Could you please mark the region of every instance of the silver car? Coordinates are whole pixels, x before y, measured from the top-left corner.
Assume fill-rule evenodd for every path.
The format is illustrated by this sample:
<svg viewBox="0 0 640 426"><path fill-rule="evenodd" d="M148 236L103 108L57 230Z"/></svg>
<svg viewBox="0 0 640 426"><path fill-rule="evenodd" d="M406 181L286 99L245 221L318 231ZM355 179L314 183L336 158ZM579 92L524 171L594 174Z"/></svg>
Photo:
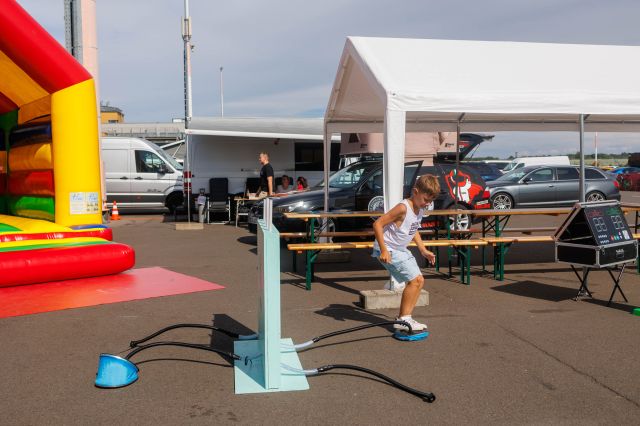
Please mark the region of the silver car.
<svg viewBox="0 0 640 426"><path fill-rule="evenodd" d="M579 168L574 166L530 166L512 171L493 181L487 183L487 188L490 192L492 209L504 209L532 207L550 207L571 206L579 201ZM617 181L612 177L593 167L586 167L585 172L585 192L587 201L614 200L621 200Z"/></svg>

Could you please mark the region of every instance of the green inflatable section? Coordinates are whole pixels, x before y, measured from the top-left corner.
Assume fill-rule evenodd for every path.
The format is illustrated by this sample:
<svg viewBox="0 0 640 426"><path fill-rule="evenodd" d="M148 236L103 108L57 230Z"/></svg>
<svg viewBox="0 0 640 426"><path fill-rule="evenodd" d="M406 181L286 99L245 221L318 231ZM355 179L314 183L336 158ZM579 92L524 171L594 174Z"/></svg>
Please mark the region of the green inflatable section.
<svg viewBox="0 0 640 426"><path fill-rule="evenodd" d="M54 221L55 215L55 206L53 197L18 196L19 197L9 197L8 204L10 214L16 216Z"/></svg>
<svg viewBox="0 0 640 426"><path fill-rule="evenodd" d="M12 232L21 231L20 229L7 224L1 223L0 224L0 233L5 232Z"/></svg>
<svg viewBox="0 0 640 426"><path fill-rule="evenodd" d="M72 243L46 244L39 244L19 246L14 246L10 247L0 248L0 252L4 252L21 251L37 249L49 248L64 247L71 247L84 246L106 244L111 244L107 241L97 241L95 242L86 242L80 243L76 242Z"/></svg>
<svg viewBox="0 0 640 426"><path fill-rule="evenodd" d="M0 135L4 136L0 140L0 151L7 151L9 134L12 128L17 125L18 115L18 109L11 111L4 114L0 114ZM0 214L5 214L8 212L7 193L7 188L5 187L0 188ZM4 174L8 172L8 170L4 170ZM4 182L6 186L6 178Z"/></svg>

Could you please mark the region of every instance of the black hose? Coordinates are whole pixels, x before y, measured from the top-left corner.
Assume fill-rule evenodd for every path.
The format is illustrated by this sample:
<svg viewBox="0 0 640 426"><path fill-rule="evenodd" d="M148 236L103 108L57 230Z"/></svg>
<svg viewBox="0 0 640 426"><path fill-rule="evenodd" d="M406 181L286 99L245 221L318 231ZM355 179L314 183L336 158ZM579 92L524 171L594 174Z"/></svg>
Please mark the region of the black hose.
<svg viewBox="0 0 640 426"><path fill-rule="evenodd" d="M372 375L385 381L391 385L420 398L429 403L434 402L436 398L434 394L429 392L423 392L412 388L402 384L380 373L366 368L353 365L337 364L333 365L327 365L317 368L318 374L321 374L334 369L342 369L353 370L366 373Z"/></svg>
<svg viewBox="0 0 640 426"><path fill-rule="evenodd" d="M133 356L143 350L154 347L159 346L175 346L191 348L204 350L220 354L221 355L229 357L235 360L239 360L242 358L240 356L235 354L222 351L205 345L182 342L154 342L146 345L138 346L126 355L125 359L129 360Z"/></svg>
<svg viewBox="0 0 640 426"><path fill-rule="evenodd" d="M314 343L326 338L348 333L374 327L387 325L400 324L405 325L409 330L409 334L413 333L412 327L408 322L400 320L393 321L387 321L378 323L368 324L363 325L343 330L333 332L322 335L311 339Z"/></svg>
<svg viewBox="0 0 640 426"><path fill-rule="evenodd" d="M138 346L138 344L143 343L167 331L178 328L198 328L207 329L220 332L230 337L234 338L238 338L239 334L223 329L213 326L206 325L202 324L188 324L177 324L166 327L150 335L138 340L131 341L130 344L131 348Z"/></svg>

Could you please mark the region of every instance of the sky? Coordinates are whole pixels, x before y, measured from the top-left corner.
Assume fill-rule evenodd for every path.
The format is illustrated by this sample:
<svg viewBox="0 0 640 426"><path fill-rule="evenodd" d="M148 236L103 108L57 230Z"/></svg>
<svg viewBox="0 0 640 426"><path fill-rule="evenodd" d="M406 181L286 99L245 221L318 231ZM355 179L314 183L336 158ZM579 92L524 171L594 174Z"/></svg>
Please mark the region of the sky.
<svg viewBox="0 0 640 426"><path fill-rule="evenodd" d="M193 116L220 116L220 67L223 67L224 113L225 117L323 117L346 36L362 36L600 44L640 45L640 31L636 30L640 17L640 3L636 0L441 0L326 0L319 2L284 0L239 0L233 1L189 0L194 48L192 59ZM96 0L101 101L123 109L126 122L165 122L184 116L183 49L181 22L184 11L184 0ZM565 132L498 132L493 141L484 144L475 155L488 156L563 154L578 151L578 134ZM46 29L64 46L64 27L63 0L17 0ZM614 153L640 151L640 134L599 133L597 139L599 152ZM586 134L585 153L593 153L595 134Z"/></svg>

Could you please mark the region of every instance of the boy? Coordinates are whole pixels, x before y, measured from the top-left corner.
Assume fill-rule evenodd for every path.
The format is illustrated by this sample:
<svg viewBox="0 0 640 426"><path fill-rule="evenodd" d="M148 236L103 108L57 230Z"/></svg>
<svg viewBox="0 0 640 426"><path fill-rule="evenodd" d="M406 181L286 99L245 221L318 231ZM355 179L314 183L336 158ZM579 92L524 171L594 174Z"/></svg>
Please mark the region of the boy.
<svg viewBox="0 0 640 426"><path fill-rule="evenodd" d="M411 315L419 296L424 283L424 279L414 257L407 247L411 241L415 241L422 256L426 258L431 265L435 262L435 255L425 248L418 231L426 209L433 210L433 201L439 193L440 187L437 177L430 175L424 175L419 178L411 192L410 198L404 200L375 221L373 227L376 239L372 256L377 257L382 264L397 281L407 283L402 295L400 310L397 320L402 320L408 322L414 331L426 330L427 326L414 320ZM405 325L395 324L394 329L406 329Z"/></svg>

